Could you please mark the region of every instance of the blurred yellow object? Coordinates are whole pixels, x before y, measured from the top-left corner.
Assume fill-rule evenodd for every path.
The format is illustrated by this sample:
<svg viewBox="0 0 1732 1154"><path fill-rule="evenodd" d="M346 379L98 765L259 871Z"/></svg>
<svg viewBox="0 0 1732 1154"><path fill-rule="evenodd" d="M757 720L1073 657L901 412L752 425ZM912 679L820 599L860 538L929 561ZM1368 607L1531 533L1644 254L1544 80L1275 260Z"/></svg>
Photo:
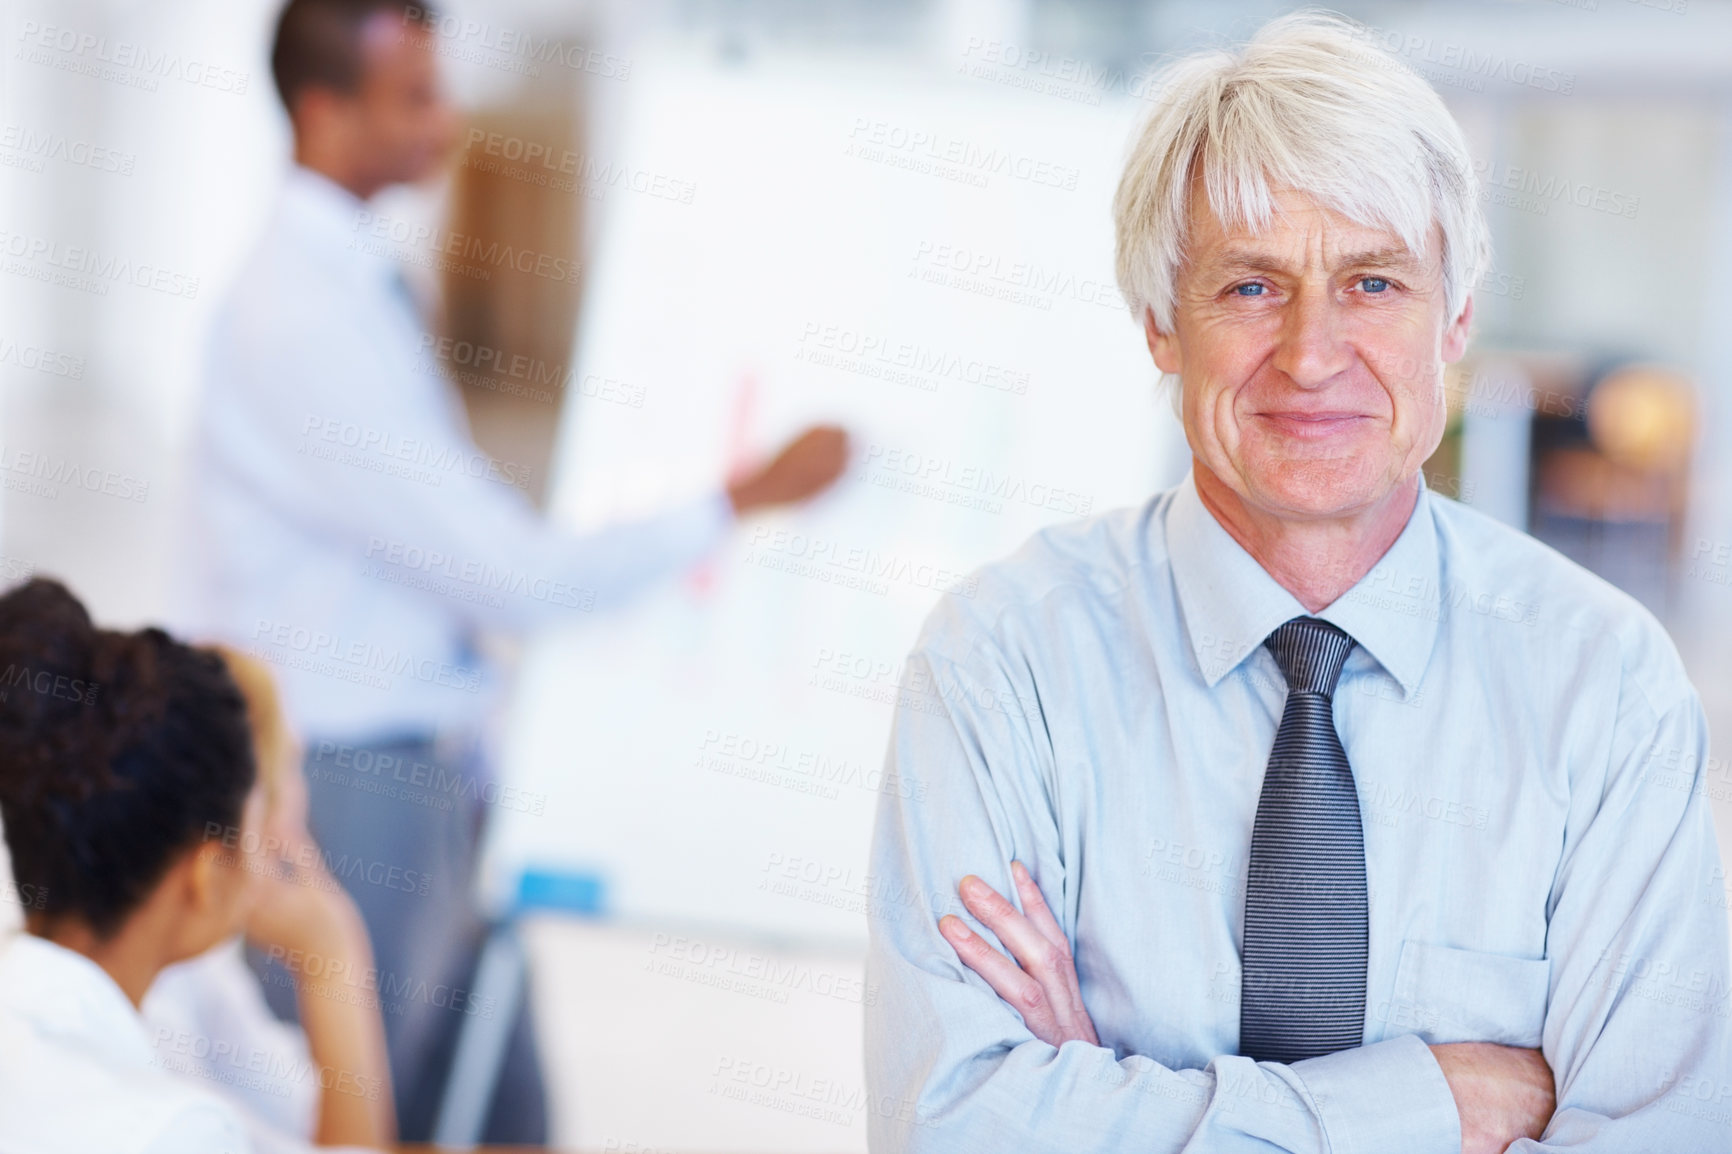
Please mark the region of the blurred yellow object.
<svg viewBox="0 0 1732 1154"><path fill-rule="evenodd" d="M1616 370L1591 391L1587 403L1587 422L1590 439L1598 451L1618 466L1650 472L1672 472L1685 466L1695 434L1695 397L1689 379L1676 372L1652 365L1631 365Z"/></svg>

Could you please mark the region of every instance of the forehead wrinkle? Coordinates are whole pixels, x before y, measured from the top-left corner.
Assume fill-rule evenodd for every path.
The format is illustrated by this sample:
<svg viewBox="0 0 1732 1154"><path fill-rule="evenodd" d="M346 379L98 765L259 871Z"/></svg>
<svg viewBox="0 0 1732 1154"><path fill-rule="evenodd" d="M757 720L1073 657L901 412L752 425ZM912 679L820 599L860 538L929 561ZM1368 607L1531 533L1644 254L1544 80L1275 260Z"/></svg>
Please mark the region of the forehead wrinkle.
<svg viewBox="0 0 1732 1154"><path fill-rule="evenodd" d="M1393 271L1415 279L1425 275L1425 254L1418 254L1389 226L1357 220L1305 191L1282 186L1275 188L1272 220L1261 227L1223 221L1193 182L1191 193L1191 238L1178 269L1181 279L1199 276L1210 279L1250 274L1297 276L1310 269L1323 269L1329 276L1354 268Z"/></svg>
<svg viewBox="0 0 1732 1154"><path fill-rule="evenodd" d="M1200 270L1210 272L1241 272L1286 273L1295 271L1312 262L1302 258L1297 262L1265 249L1230 246L1201 263ZM1331 256L1322 253L1322 260L1333 272L1348 268L1372 268L1418 270L1421 263L1404 244L1372 248L1361 248ZM1325 242L1302 246L1308 250L1328 246Z"/></svg>

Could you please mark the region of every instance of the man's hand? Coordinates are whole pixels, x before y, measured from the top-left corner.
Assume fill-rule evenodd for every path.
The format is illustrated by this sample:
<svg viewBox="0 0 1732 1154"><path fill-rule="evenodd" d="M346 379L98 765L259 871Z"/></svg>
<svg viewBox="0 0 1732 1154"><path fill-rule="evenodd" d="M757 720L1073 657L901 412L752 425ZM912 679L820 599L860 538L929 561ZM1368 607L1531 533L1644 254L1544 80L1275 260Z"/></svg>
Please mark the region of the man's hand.
<svg viewBox="0 0 1732 1154"><path fill-rule="evenodd" d="M816 426L805 431L784 447L767 465L728 486L728 495L737 513L742 514L757 508L800 501L815 495L830 485L840 474L846 463L848 446L845 430L835 426Z"/></svg>
<svg viewBox="0 0 1732 1154"><path fill-rule="evenodd" d="M1097 1033L1083 1003L1068 940L1048 908L1039 889L1020 862L1013 862L1011 869L1025 915L973 874L963 879L958 889L967 910L1008 946L1016 961L999 953L954 914L939 919L939 931L954 948L961 960L988 983L998 996L1019 1011L1031 1033L1054 1047L1075 1039L1099 1045Z"/></svg>
<svg viewBox="0 0 1732 1154"><path fill-rule="evenodd" d="M1556 1108L1554 1074L1539 1050L1484 1043L1454 1043L1430 1047L1449 1084L1460 1114L1463 1154L1500 1154L1518 1138L1540 1139Z"/></svg>

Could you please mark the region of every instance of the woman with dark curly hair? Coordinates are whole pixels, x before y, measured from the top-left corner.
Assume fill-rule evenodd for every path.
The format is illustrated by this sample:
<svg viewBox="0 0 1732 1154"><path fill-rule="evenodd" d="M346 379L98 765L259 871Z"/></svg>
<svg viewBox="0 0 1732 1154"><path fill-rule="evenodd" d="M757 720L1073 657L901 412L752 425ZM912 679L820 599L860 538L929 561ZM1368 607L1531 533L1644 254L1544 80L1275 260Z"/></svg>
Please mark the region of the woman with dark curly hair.
<svg viewBox="0 0 1732 1154"><path fill-rule="evenodd" d="M59 583L39 578L0 596L0 809L18 893L27 894L25 931L0 942L0 1147L8 1151L179 1154L240 1154L250 1149L243 1126L220 1097L159 1069L138 1006L160 970L235 935L249 912L265 799L258 785L246 706L220 655L181 644L157 628L123 632L96 628L78 600Z"/></svg>

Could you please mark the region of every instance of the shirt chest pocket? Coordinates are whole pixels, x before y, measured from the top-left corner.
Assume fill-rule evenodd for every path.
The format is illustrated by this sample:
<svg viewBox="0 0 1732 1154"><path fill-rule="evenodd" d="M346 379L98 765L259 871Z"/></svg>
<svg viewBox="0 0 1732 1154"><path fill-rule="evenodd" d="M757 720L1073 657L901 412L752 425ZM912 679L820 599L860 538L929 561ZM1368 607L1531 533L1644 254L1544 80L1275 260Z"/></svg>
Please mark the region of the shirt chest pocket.
<svg viewBox="0 0 1732 1154"><path fill-rule="evenodd" d="M1549 992L1549 960L1520 958L1429 944L1408 939L1403 944L1398 964L1394 994L1386 1009L1386 1036L1413 1033L1429 1044L1478 1041L1529 1048L1540 1046Z"/></svg>

